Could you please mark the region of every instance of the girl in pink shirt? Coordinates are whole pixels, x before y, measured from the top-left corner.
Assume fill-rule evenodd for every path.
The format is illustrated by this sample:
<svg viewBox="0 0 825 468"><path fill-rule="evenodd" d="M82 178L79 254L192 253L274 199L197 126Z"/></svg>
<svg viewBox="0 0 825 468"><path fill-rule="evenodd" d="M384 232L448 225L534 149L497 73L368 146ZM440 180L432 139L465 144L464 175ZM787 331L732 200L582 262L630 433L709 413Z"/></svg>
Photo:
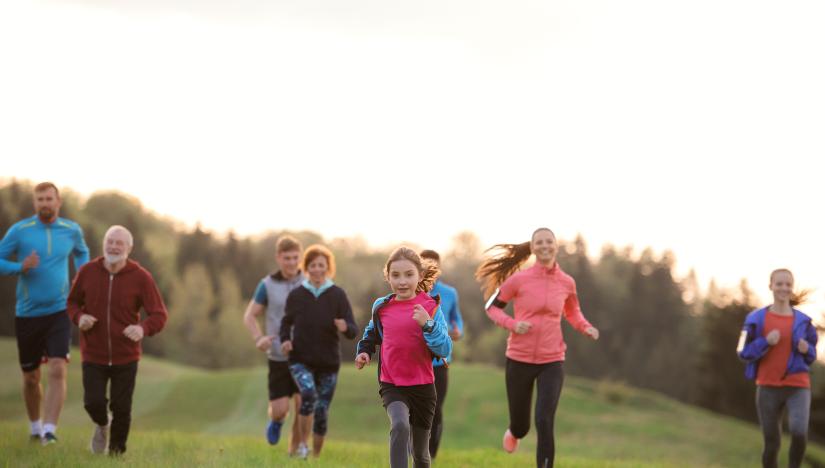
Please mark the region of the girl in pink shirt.
<svg viewBox="0 0 825 468"><path fill-rule="evenodd" d="M497 325L510 331L506 354L506 386L511 424L503 436L503 446L506 451L512 453L529 430L534 382L537 389L535 416L538 438L536 457L538 467L545 468L553 466L555 446L553 432L554 417L563 382L563 363L566 349L561 330L562 315L578 331L596 341L600 333L584 317L580 309L574 279L562 271L556 262L558 246L555 236L549 228L539 228L532 234L531 241L518 244L499 244L490 249L503 251L486 259L477 270L476 277L483 282L486 296L492 294L486 306L487 314ZM533 253L536 257L536 264L528 269L517 271ZM514 318L503 311L510 299L514 301Z"/></svg>
<svg viewBox="0 0 825 468"><path fill-rule="evenodd" d="M384 274L394 293L376 300L372 308L372 317L357 348L356 367L361 369L370 362L377 346L381 346L378 362L379 392L391 423L390 440L390 464L392 468L407 467L410 441L412 439L414 467L430 467L430 458L428 445L436 401L432 360L434 356L444 358L450 354L452 344L438 299L427 295L440 271L435 263L424 263L414 250L400 246L390 256L386 264Z"/></svg>

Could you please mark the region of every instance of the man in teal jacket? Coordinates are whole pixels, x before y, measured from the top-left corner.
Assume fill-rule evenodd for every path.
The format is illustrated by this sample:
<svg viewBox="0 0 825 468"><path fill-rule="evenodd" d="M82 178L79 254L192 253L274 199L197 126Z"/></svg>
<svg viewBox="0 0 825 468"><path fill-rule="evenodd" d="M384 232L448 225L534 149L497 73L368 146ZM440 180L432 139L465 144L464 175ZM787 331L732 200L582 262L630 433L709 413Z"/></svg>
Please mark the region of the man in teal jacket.
<svg viewBox="0 0 825 468"><path fill-rule="evenodd" d="M23 374L25 403L31 424L31 439L47 445L58 441L55 435L58 420L66 395L66 376L71 336L71 323L66 312L67 295L70 289L68 259L72 255L76 270L89 260L89 251L85 243L81 228L74 222L58 217L61 201L57 187L49 181L36 185L34 192L34 206L36 214L13 225L0 242L0 275L18 275L15 326L20 363ZM43 394L41 383L40 365L42 361L48 362L48 387L45 397L43 424L40 409ZM16 257L16 261L8 260L12 255Z"/></svg>

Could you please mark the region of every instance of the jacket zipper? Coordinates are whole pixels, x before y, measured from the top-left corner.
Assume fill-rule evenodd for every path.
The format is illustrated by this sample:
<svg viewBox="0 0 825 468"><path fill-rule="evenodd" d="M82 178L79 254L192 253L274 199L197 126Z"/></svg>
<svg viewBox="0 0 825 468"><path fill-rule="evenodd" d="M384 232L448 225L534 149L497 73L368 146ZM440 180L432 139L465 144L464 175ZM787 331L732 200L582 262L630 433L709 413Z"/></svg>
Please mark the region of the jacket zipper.
<svg viewBox="0 0 825 468"><path fill-rule="evenodd" d="M51 257L52 249L52 239L51 228L50 226L46 226L47 242L47 255Z"/></svg>
<svg viewBox="0 0 825 468"><path fill-rule="evenodd" d="M107 334L108 344L109 366L112 366L112 352L111 329L111 307L112 287L114 275L110 272L109 277L108 297L107 308Z"/></svg>
<svg viewBox="0 0 825 468"><path fill-rule="evenodd" d="M540 332L540 326L543 321L543 317L538 313L536 322L537 328L536 326L535 335L534 356L533 363L538 361L541 333ZM545 284L544 297L544 309L549 312L549 303L548 299L549 293L550 281L549 277L545 277L544 271L540 273Z"/></svg>

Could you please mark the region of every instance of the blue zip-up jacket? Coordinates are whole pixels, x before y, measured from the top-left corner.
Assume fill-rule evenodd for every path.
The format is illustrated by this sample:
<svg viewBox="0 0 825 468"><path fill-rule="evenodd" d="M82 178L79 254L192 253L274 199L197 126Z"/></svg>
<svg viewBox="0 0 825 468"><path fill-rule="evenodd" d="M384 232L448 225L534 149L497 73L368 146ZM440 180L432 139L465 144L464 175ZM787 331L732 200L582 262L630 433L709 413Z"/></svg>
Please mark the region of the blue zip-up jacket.
<svg viewBox="0 0 825 468"><path fill-rule="evenodd" d="M434 326L430 332L422 332L427 346L433 354L435 360L442 360L451 354L452 348L452 341L448 334L446 321L440 306L440 297L435 296L436 303L439 304L433 316ZM395 295L391 294L376 300L372 307L372 318L364 330L362 338L358 343L356 349L356 354L367 353L371 359L376 350L376 346L381 346L383 335L379 314L380 309L388 303ZM377 370L380 379L381 360L379 352Z"/></svg>
<svg viewBox="0 0 825 468"><path fill-rule="evenodd" d="M749 313L745 320L737 349L738 357L746 363L745 376L752 381L756 378L760 359L767 353L770 347L764 335L764 329L765 315L768 310L768 306ZM792 343L791 351L785 375L804 372L809 372L809 367L816 359L817 352L816 347L818 337L815 326L811 323L811 318L797 309L793 309L793 319L791 343ZM798 351L798 343L800 339L805 339L809 345L808 352L804 355Z"/></svg>
<svg viewBox="0 0 825 468"><path fill-rule="evenodd" d="M78 224L72 221L58 217L53 223L45 224L36 215L13 224L0 243L0 274L9 275L19 275L16 293L16 316L21 317L38 317L65 310L68 293L70 288L68 258L73 255L75 271L89 261L89 251L84 239L82 230ZM35 250L40 258L39 265L22 274L22 261ZM7 260L12 254L16 255L17 261Z"/></svg>
<svg viewBox="0 0 825 468"><path fill-rule="evenodd" d="M439 280L434 285L429 294L433 297L439 296L441 300L440 305L445 314L445 318L448 328L448 332L454 328L458 330L459 335L463 335L463 321L459 307L458 294L455 288L444 283ZM433 367L442 366L451 362L451 353L442 359L436 357L433 361Z"/></svg>

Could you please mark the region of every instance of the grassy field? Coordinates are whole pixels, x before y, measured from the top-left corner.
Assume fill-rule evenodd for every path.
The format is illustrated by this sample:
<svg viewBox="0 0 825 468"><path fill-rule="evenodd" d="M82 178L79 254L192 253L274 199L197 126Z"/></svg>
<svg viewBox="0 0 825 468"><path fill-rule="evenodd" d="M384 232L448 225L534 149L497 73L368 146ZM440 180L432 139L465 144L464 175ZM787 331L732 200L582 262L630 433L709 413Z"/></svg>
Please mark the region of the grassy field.
<svg viewBox="0 0 825 468"><path fill-rule="evenodd" d="M359 372L350 366L344 366L331 410L330 427L322 459L307 462L287 459L285 444L269 447L262 436L266 420L266 367L209 372L147 358L141 361L133 409L133 426L125 461L134 466L250 466L266 464L272 466L386 466L388 458L387 439L388 423L378 398L375 367ZM609 383L567 377L556 421L557 466L624 466L757 466L760 460L761 436L756 426L691 407L652 393ZM445 410L445 433L435 466L531 466L534 462L535 434L531 431L516 454L508 455L499 450L501 434L508 424L502 371L490 367L455 365L450 370L450 387ZM80 367L76 361L70 365L68 397L58 432L61 439L59 445L42 448L27 442L27 420L22 402L14 341L2 338L0 348L0 416L0 466L120 466L122 462L86 453L92 426L82 406ZM825 449L811 443L808 453L825 461Z"/></svg>

